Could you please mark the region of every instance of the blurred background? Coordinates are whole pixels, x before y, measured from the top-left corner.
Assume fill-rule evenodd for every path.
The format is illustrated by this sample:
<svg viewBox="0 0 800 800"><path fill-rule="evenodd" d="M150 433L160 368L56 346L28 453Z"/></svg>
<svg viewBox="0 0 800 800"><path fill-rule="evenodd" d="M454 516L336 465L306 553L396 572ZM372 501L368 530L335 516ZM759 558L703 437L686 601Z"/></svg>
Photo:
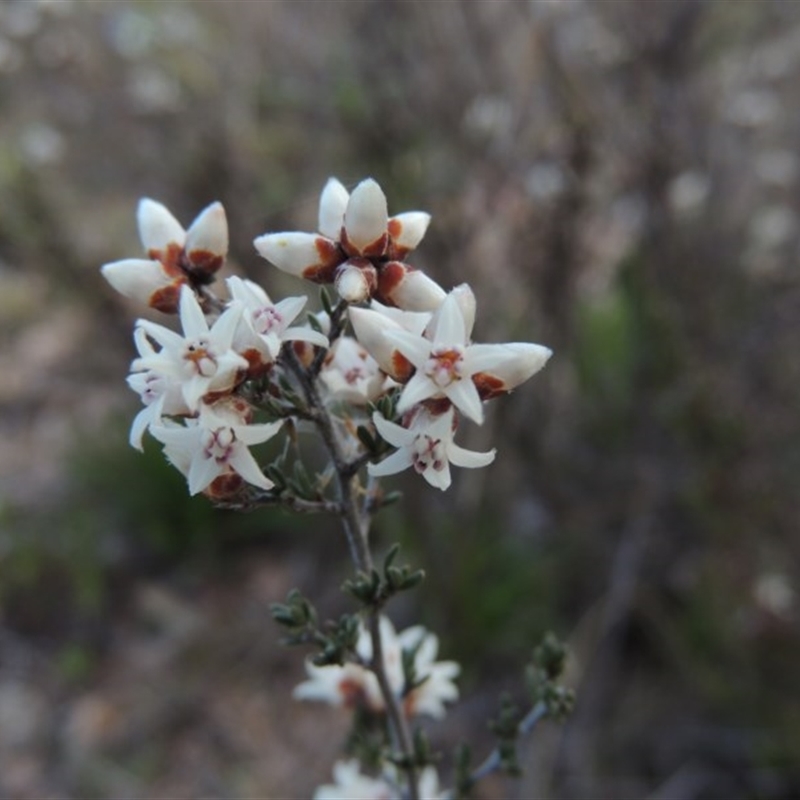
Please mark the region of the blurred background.
<svg viewBox="0 0 800 800"><path fill-rule="evenodd" d="M133 321L147 310L114 294L98 274L102 263L141 254L133 215L140 196L165 202L185 225L211 200L223 201L231 223L230 270L252 277L278 296L308 288L268 267L251 246L266 231L314 229L319 191L330 174L350 185L373 175L388 193L390 212L427 209L434 221L412 261L446 287L468 280L478 297L477 341L540 341L556 351L546 370L510 396L493 402L485 426L464 428L464 446L499 449L491 469L457 471L453 488L443 496L415 476L393 480L407 498L376 519L377 550L401 540L407 560L429 571L425 586L390 609L399 628L421 621L441 636L441 657L462 662L462 701L443 723L428 726L447 786L453 747L465 737L479 760L494 743L485 726L503 690L524 703L521 667L548 628L570 643L569 683L578 691L576 711L565 726L545 725L521 746L522 780L488 780L475 794L485 798L791 798L800 795L800 624L796 583L800 553L800 152L800 4L774 0L553 0L222 2L5 0L0 10L0 795L17 798L307 797L329 774L349 731L347 713L292 702L288 692L303 678L303 652L282 648L267 608L296 584L331 616L349 606L337 588L349 571L344 541L332 521L264 511L239 516L187 497L184 480L153 446L142 456L127 446L127 430L139 401L126 387Z"/></svg>

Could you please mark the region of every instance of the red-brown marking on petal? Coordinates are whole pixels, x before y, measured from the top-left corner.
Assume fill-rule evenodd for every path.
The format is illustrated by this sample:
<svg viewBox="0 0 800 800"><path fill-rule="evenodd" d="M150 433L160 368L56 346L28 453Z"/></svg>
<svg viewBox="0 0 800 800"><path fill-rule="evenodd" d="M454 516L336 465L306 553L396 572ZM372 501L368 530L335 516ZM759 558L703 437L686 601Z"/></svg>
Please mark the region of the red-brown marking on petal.
<svg viewBox="0 0 800 800"><path fill-rule="evenodd" d="M339 683L337 687L343 699L343 703L346 708L353 708L364 703L365 698L363 688L360 683L350 678L344 678Z"/></svg>
<svg viewBox="0 0 800 800"><path fill-rule="evenodd" d="M309 367L312 363L315 357L315 347L311 343L300 340L291 341L291 346L303 367Z"/></svg>
<svg viewBox="0 0 800 800"><path fill-rule="evenodd" d="M233 500L241 493L245 486L244 478L232 471L220 475L212 481L203 493L212 500Z"/></svg>
<svg viewBox="0 0 800 800"><path fill-rule="evenodd" d="M171 314L176 314L178 311L181 286L185 284L185 279L182 277L170 284L155 291L150 297L148 301L149 306L164 313Z"/></svg>
<svg viewBox="0 0 800 800"><path fill-rule="evenodd" d="M255 348L248 348L239 354L248 361L247 378L252 379L260 377L267 373L272 368L272 363L264 361L262 352Z"/></svg>
<svg viewBox="0 0 800 800"><path fill-rule="evenodd" d="M315 283L324 284L333 283L334 275L337 264L330 265L320 264L315 264L303 270L302 277Z"/></svg>
<svg viewBox="0 0 800 800"><path fill-rule="evenodd" d="M401 383L407 382L413 374L415 369L412 363L403 355L397 350L393 350L391 357L391 366L392 370L391 377Z"/></svg>
<svg viewBox="0 0 800 800"><path fill-rule="evenodd" d="M486 372L481 372L473 375L472 380L478 390L481 400L486 400L491 399L507 392L506 385L504 381Z"/></svg>
<svg viewBox="0 0 800 800"><path fill-rule="evenodd" d="M187 252L187 256L191 271L195 271L203 273L206 275L212 275L218 271L222 266L224 262L224 257L208 250L201 250L198 249Z"/></svg>
<svg viewBox="0 0 800 800"><path fill-rule="evenodd" d="M440 398L432 398L425 400L421 403L432 415L437 416L447 412L450 408L452 404L450 400L444 396Z"/></svg>
<svg viewBox="0 0 800 800"><path fill-rule="evenodd" d="M347 235L346 229L343 226L341 234L340 246L348 256L353 257L361 256L368 258L379 258L385 255L389 242L389 235L385 232L372 242L360 248L350 241Z"/></svg>
<svg viewBox="0 0 800 800"><path fill-rule="evenodd" d="M387 305L397 306L392 297L395 290L404 280L411 268L407 265L400 261L395 260L387 263L380 267L378 282L378 290L376 294L377 299Z"/></svg>
<svg viewBox="0 0 800 800"><path fill-rule="evenodd" d="M393 238L399 237L402 232L402 222L396 218L390 218L388 222L387 229L388 234Z"/></svg>
<svg viewBox="0 0 800 800"><path fill-rule="evenodd" d="M148 256L152 259L160 261L166 273L170 276L176 278L185 276L185 270L183 265L184 257L184 249L176 243L170 243L164 250L152 249L148 250Z"/></svg>
<svg viewBox="0 0 800 800"><path fill-rule="evenodd" d="M339 273L350 266L361 270L367 283L368 292L370 296L374 296L378 283L378 273L372 262L365 258L361 257L353 257L336 267L334 280L338 277Z"/></svg>

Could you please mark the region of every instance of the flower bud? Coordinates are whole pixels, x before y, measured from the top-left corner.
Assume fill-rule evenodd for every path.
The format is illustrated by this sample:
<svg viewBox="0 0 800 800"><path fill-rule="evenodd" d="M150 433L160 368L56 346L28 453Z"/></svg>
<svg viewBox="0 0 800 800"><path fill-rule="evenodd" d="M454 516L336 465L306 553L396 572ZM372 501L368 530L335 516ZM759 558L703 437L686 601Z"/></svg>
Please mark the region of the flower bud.
<svg viewBox="0 0 800 800"><path fill-rule="evenodd" d="M293 232L262 235L254 240L255 247L262 256L284 272L319 283L332 283L336 266L342 262L343 258L336 243L325 237L310 233Z"/></svg>
<svg viewBox="0 0 800 800"><path fill-rule="evenodd" d="M414 269L400 261L391 261L383 266L380 273L377 296L381 301L408 311L436 311L447 295L443 288L421 271Z"/></svg>
<svg viewBox="0 0 800 800"><path fill-rule="evenodd" d="M208 275L213 275L223 264L228 251L229 240L228 235L228 225L224 209L221 203L215 202L210 205L199 214L186 233L185 249L188 260L192 268Z"/></svg>
<svg viewBox="0 0 800 800"><path fill-rule="evenodd" d="M349 303L359 303L369 299L377 286L377 272L374 266L365 259L351 259L338 267L335 278L335 288L342 299Z"/></svg>

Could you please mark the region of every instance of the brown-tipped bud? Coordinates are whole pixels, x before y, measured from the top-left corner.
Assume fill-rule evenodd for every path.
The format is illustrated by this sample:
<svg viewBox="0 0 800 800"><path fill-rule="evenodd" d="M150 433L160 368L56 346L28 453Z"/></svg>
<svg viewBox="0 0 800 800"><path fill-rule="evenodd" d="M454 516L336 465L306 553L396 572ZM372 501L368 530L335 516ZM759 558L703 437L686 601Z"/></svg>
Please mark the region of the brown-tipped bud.
<svg viewBox="0 0 800 800"><path fill-rule="evenodd" d="M388 225L388 212L386 196L377 182L370 178L359 183L350 195L345 212L341 240L342 246L349 255L372 258L384 256L389 242Z"/></svg>
<svg viewBox="0 0 800 800"><path fill-rule="evenodd" d="M351 307L349 311L350 320L359 343L368 351L377 362L381 370L399 382L406 382L414 372L414 368L410 361L397 350L395 346L383 335L386 330L403 330L402 326L385 315L376 311L368 309Z"/></svg>
<svg viewBox="0 0 800 800"><path fill-rule="evenodd" d="M222 267L227 254L229 241L227 220L223 206L218 201L210 205L199 214L190 227L186 234L185 249L186 256L192 270L208 276L212 275Z"/></svg>
<svg viewBox="0 0 800 800"><path fill-rule="evenodd" d="M366 259L360 258L352 258L337 268L334 282L336 290L342 299L349 303L357 303L366 301L373 295L377 287L378 278L376 269L372 263Z"/></svg>
<svg viewBox="0 0 800 800"><path fill-rule="evenodd" d="M345 259L336 243L326 237L315 234L298 232L265 234L254 240L255 247L262 256L284 272L318 283L332 283L337 266Z"/></svg>

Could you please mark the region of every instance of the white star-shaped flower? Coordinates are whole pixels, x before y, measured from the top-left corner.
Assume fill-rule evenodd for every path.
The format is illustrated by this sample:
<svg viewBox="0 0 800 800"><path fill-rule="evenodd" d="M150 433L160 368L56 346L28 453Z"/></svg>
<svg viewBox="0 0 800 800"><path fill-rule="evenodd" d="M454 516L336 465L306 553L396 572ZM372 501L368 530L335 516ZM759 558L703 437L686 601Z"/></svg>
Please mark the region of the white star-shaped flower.
<svg viewBox="0 0 800 800"><path fill-rule="evenodd" d="M149 370L179 382L184 399L190 410L196 411L201 400L207 393L227 391L235 385L239 372L248 368L248 361L231 348L235 331L244 310L239 303L230 306L216 321L213 326L209 326L192 290L185 286L181 289L180 304L180 317L183 330L183 336L165 327L146 320L139 320L136 325L163 348L133 361L132 370L136 372Z"/></svg>
<svg viewBox="0 0 800 800"><path fill-rule="evenodd" d="M483 422L482 400L510 389L542 367L552 353L547 347L526 343L498 344L470 344L469 339L470 330L462 309L466 298L452 291L442 304L423 335L416 335L408 331L387 328L383 335L417 369L402 392L397 408L399 414L428 399L446 398L465 415L479 424ZM497 381L491 379L496 373Z"/></svg>
<svg viewBox="0 0 800 800"><path fill-rule="evenodd" d="M309 327L291 326L307 303L307 297L302 296L286 298L274 304L265 291L253 282L234 276L226 279L234 303L239 303L242 307L243 311L234 339L234 347L239 354L253 350L262 364L272 364L278 356L284 341L304 341L323 348L329 347L329 341L325 335Z"/></svg>
<svg viewBox="0 0 800 800"><path fill-rule="evenodd" d="M333 345L324 362L320 377L327 390L329 397L333 400L347 402L360 406L364 406L382 394L386 378L379 366L366 349L353 338L348 336L341 336Z"/></svg>
<svg viewBox="0 0 800 800"><path fill-rule="evenodd" d="M266 490L274 485L263 473L248 448L269 440L281 428L282 422L249 425L236 413L223 407L215 408L203 405L197 420L189 420L187 426L155 424L150 426L151 435L166 446L168 457L186 475L190 494L194 495L208 488L216 478L233 471L247 482Z"/></svg>
<svg viewBox="0 0 800 800"><path fill-rule="evenodd" d="M457 699L458 691L453 681L461 671L457 663L449 661L434 662L438 649L438 638L419 625L397 634L390 620L383 615L380 619L380 629L387 679L392 690L402 702L406 715L426 714L436 718L444 717L445 703ZM372 644L369 632L362 624L355 649L361 663L350 663L318 667L310 662L305 663L309 679L296 687L293 694L296 699L324 701L332 705L350 708L362 706L376 712L384 711L385 706L378 682L373 672L361 664L368 664L372 657ZM416 678L421 682L403 696L406 687L402 661L404 650L413 653Z"/></svg>
<svg viewBox="0 0 800 800"><path fill-rule="evenodd" d="M394 474L411 467L431 485L443 491L451 485L450 464L467 468L477 468L491 464L495 457L495 450L480 452L466 450L453 442L454 428L454 411L452 407L443 413L435 416L422 406L415 415L408 428L389 421L377 412L373 415L373 421L381 437L398 449L379 463L367 465L369 474L376 477Z"/></svg>

